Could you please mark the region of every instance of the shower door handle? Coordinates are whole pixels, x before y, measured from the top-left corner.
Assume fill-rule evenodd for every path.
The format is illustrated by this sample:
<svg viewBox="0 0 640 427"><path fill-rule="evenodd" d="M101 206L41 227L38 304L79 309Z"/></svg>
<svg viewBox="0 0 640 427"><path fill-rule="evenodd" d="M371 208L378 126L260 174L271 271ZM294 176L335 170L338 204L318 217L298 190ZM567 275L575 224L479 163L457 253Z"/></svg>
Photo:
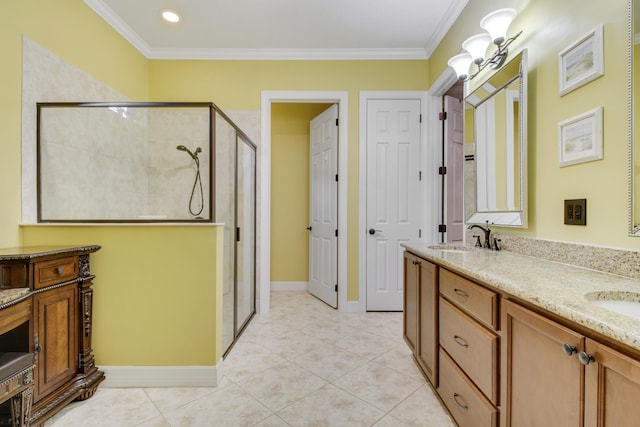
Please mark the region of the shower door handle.
<svg viewBox="0 0 640 427"><path fill-rule="evenodd" d="M236 227L236 242L239 242L240 240L240 227Z"/></svg>

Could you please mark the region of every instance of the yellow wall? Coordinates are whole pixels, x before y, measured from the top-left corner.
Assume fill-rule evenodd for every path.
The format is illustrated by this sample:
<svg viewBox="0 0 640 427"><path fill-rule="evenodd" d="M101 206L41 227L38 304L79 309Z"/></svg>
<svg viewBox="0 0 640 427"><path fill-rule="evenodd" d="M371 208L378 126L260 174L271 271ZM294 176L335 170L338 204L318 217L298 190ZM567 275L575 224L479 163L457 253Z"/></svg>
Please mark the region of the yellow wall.
<svg viewBox="0 0 640 427"><path fill-rule="evenodd" d="M309 172L310 160L309 155L310 121L319 114L328 108L330 104L302 103L274 103L272 107L271 128L272 161L271 176L272 191L271 196L271 282L289 281L300 282L308 282L309 233L306 228L309 224Z"/></svg>
<svg viewBox="0 0 640 427"><path fill-rule="evenodd" d="M358 215L359 171L358 166L359 148L359 91L378 90L427 90L428 62L424 60L408 61L152 61L150 67L150 93L152 101L194 101L213 100L222 110L260 110L261 91L267 90L330 91L348 91L349 103L348 119L349 123L348 146L348 237L348 300L358 300Z"/></svg>
<svg viewBox="0 0 640 427"><path fill-rule="evenodd" d="M59 0L53 1L22 0L3 2L3 22L0 26L0 55L2 59L0 69L0 91L2 98L0 105L0 183L0 206L0 246L17 246L20 242L18 225L21 219L21 159L21 109L22 41L23 35L52 51L74 65L82 69L133 99L142 100L148 98L148 61L80 0Z"/></svg>
<svg viewBox="0 0 640 427"><path fill-rule="evenodd" d="M220 247L222 236L221 227L181 226L24 226L22 232L24 245L68 244L73 245L99 244L103 247L91 257L91 271L96 277L94 284L94 315L93 346L97 364L117 366L213 366L222 358L221 332L217 331L222 324L221 269L215 267L222 264Z"/></svg>
<svg viewBox="0 0 640 427"><path fill-rule="evenodd" d="M505 232L555 240L640 249L640 239L627 237L627 215L628 209L627 186L628 169L627 81L627 0L615 0L606 2L574 0L559 2L552 0L487 0L480 2L470 2L429 61L429 79L432 84L445 69L448 58L459 52L461 41L480 31L478 23L485 14L500 7L515 7L519 14L509 32L525 31L510 49L512 53L527 47L529 56L528 148L529 210L529 228L525 230L502 230ZM558 168L557 123L598 106L603 106L604 160L562 168ZM558 69L558 53L599 24L604 25L605 72L604 76L562 97L559 96ZM563 199L588 198L587 226L568 226L563 224Z"/></svg>

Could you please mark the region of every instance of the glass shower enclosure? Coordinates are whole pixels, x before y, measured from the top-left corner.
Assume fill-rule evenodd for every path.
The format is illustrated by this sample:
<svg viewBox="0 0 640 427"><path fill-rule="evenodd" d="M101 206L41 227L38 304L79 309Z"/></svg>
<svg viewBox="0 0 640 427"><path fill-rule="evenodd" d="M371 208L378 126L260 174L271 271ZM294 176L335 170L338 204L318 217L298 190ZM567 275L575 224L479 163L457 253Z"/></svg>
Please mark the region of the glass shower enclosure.
<svg viewBox="0 0 640 427"><path fill-rule="evenodd" d="M256 146L246 134L213 103L37 103L37 214L39 223L224 223L223 310L223 351L225 355L255 313L256 287Z"/></svg>

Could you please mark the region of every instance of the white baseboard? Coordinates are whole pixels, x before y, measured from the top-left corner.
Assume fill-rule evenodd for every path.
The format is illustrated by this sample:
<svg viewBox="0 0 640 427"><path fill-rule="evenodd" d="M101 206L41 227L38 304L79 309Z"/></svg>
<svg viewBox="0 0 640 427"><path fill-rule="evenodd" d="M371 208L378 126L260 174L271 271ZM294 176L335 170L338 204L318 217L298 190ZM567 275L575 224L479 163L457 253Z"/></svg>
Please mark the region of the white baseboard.
<svg viewBox="0 0 640 427"><path fill-rule="evenodd" d="M99 369L105 372L105 379L99 387L112 388L181 387L216 387L220 384L222 377L222 360L215 366L106 366L100 365Z"/></svg>
<svg viewBox="0 0 640 427"><path fill-rule="evenodd" d="M366 312L366 308L364 304L360 301L347 301L347 305L339 306L339 311L343 313L362 313Z"/></svg>
<svg viewBox="0 0 640 427"><path fill-rule="evenodd" d="M270 287L271 291L308 291L308 282L300 282L288 281L286 282L271 282Z"/></svg>

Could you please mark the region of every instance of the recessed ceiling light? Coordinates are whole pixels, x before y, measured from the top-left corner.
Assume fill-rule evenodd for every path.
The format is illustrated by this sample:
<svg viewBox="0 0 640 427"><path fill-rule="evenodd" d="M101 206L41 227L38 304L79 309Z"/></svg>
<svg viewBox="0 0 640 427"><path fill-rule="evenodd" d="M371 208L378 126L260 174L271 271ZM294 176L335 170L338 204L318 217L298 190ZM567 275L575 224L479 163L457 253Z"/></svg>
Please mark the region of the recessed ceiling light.
<svg viewBox="0 0 640 427"><path fill-rule="evenodd" d="M180 21L181 20L181 16L175 11L169 9L165 9L161 11L161 16L167 21L172 23L176 23Z"/></svg>

